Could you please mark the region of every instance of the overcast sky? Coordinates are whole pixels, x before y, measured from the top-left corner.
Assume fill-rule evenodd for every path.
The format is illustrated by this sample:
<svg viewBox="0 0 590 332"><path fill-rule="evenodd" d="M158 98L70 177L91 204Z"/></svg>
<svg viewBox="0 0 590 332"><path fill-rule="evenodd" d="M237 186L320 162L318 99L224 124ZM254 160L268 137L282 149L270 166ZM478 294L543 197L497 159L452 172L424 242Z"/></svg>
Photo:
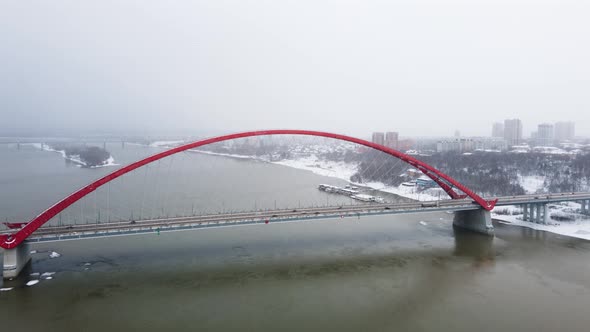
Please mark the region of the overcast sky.
<svg viewBox="0 0 590 332"><path fill-rule="evenodd" d="M452 135L457 128L465 135L490 135L492 122L515 117L522 119L527 134L540 122L575 121L578 135L590 135L590 2L586 0L483 0L445 1L435 0L343 1L305 0L233 1L105 1L47 1L3 0L0 5L0 130L81 129L215 133L272 128L318 129L364 136L372 131L396 130L403 136Z"/></svg>

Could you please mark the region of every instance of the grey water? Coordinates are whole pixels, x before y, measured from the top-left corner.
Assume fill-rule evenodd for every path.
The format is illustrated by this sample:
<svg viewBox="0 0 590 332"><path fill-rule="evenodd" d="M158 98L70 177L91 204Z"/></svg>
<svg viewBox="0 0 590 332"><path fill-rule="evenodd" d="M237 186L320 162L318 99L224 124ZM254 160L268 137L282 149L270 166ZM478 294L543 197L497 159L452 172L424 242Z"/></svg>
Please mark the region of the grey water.
<svg viewBox="0 0 590 332"><path fill-rule="evenodd" d="M211 229L86 240L33 244L33 260L19 278L5 281L3 287L12 289L0 293L0 326L7 330L84 331L120 330L295 331L305 330L372 331L556 331L587 331L590 323L587 313L590 306L590 242L529 229L497 224L494 238L452 229L451 214L433 213L337 219ZM152 173L140 173L111 188L109 200L122 219L131 210L149 217L164 213L180 214L201 211L235 210L294 206L298 204L354 204L344 198L320 192L316 189L318 183L342 185L343 181L277 165L205 155L186 155L169 164L164 162L148 171L168 177L158 185L141 180ZM0 214L3 220L27 220L68 193L109 172L115 168L84 169L65 162L59 154L23 147L0 145ZM125 164L157 151L149 147L112 145L108 147L118 163ZM107 192L100 192L86 202L78 219L79 208L61 220L95 221L94 201L104 205ZM162 199L178 202L172 211L165 212L153 207ZM50 281L34 273L55 272ZM32 279L42 279L31 288L25 284ZM50 259L50 252L59 252L60 257ZM131 190L117 196L116 190Z"/></svg>

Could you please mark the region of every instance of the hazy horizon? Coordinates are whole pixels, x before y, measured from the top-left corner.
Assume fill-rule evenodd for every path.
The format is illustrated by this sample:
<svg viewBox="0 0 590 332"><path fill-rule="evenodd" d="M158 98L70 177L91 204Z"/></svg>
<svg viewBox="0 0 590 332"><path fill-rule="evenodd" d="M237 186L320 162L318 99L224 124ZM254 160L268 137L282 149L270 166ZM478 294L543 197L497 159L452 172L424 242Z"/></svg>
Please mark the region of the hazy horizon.
<svg viewBox="0 0 590 332"><path fill-rule="evenodd" d="M111 0L98 2L54 1L12 2L4 5L0 17L0 62L0 136L21 133L75 132L168 134L173 133L203 135L258 129L286 128L323 130L365 137L374 131L397 131L402 136L452 136L456 129L466 136L490 136L493 123L520 117L526 137L542 122L576 121L576 136L590 136L590 62L590 24L587 19L590 3L570 0L562 1L456 1L444 4L434 0L388 2L384 1L186 1L153 3Z"/></svg>

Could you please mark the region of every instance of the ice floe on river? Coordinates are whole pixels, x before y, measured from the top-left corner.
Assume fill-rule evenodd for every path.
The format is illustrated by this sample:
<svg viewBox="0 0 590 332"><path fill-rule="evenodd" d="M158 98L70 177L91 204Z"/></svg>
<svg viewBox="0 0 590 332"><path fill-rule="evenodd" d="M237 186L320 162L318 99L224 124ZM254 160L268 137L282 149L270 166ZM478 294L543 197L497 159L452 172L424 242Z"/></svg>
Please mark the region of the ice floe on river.
<svg viewBox="0 0 590 332"><path fill-rule="evenodd" d="M30 286L28 287L35 285L39 283L39 280L35 279L33 280L31 280L26 283L26 286Z"/></svg>
<svg viewBox="0 0 590 332"><path fill-rule="evenodd" d="M61 254L58 253L54 251L52 251L49 255L50 258L56 258L61 257Z"/></svg>

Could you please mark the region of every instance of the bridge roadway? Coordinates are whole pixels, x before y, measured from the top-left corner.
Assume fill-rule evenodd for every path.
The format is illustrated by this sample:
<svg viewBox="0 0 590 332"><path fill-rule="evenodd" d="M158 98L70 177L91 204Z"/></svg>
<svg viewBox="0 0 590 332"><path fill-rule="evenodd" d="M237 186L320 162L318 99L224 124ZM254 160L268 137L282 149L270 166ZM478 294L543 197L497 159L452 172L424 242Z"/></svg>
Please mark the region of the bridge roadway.
<svg viewBox="0 0 590 332"><path fill-rule="evenodd" d="M460 200L448 200L415 202L394 204L388 203L373 203L350 205L272 210L179 217L162 218L130 221L59 226L48 226L40 228L29 238L27 242L44 242L88 238L130 235L134 234L175 231L200 228L271 223L331 218L357 217L375 215L427 212L479 210L480 206L469 198ZM590 193L562 193L558 194L528 195L499 197L496 206L502 206L528 204L539 204L554 203L566 201L575 201L590 200ZM2 233L10 233L10 231L3 231Z"/></svg>

